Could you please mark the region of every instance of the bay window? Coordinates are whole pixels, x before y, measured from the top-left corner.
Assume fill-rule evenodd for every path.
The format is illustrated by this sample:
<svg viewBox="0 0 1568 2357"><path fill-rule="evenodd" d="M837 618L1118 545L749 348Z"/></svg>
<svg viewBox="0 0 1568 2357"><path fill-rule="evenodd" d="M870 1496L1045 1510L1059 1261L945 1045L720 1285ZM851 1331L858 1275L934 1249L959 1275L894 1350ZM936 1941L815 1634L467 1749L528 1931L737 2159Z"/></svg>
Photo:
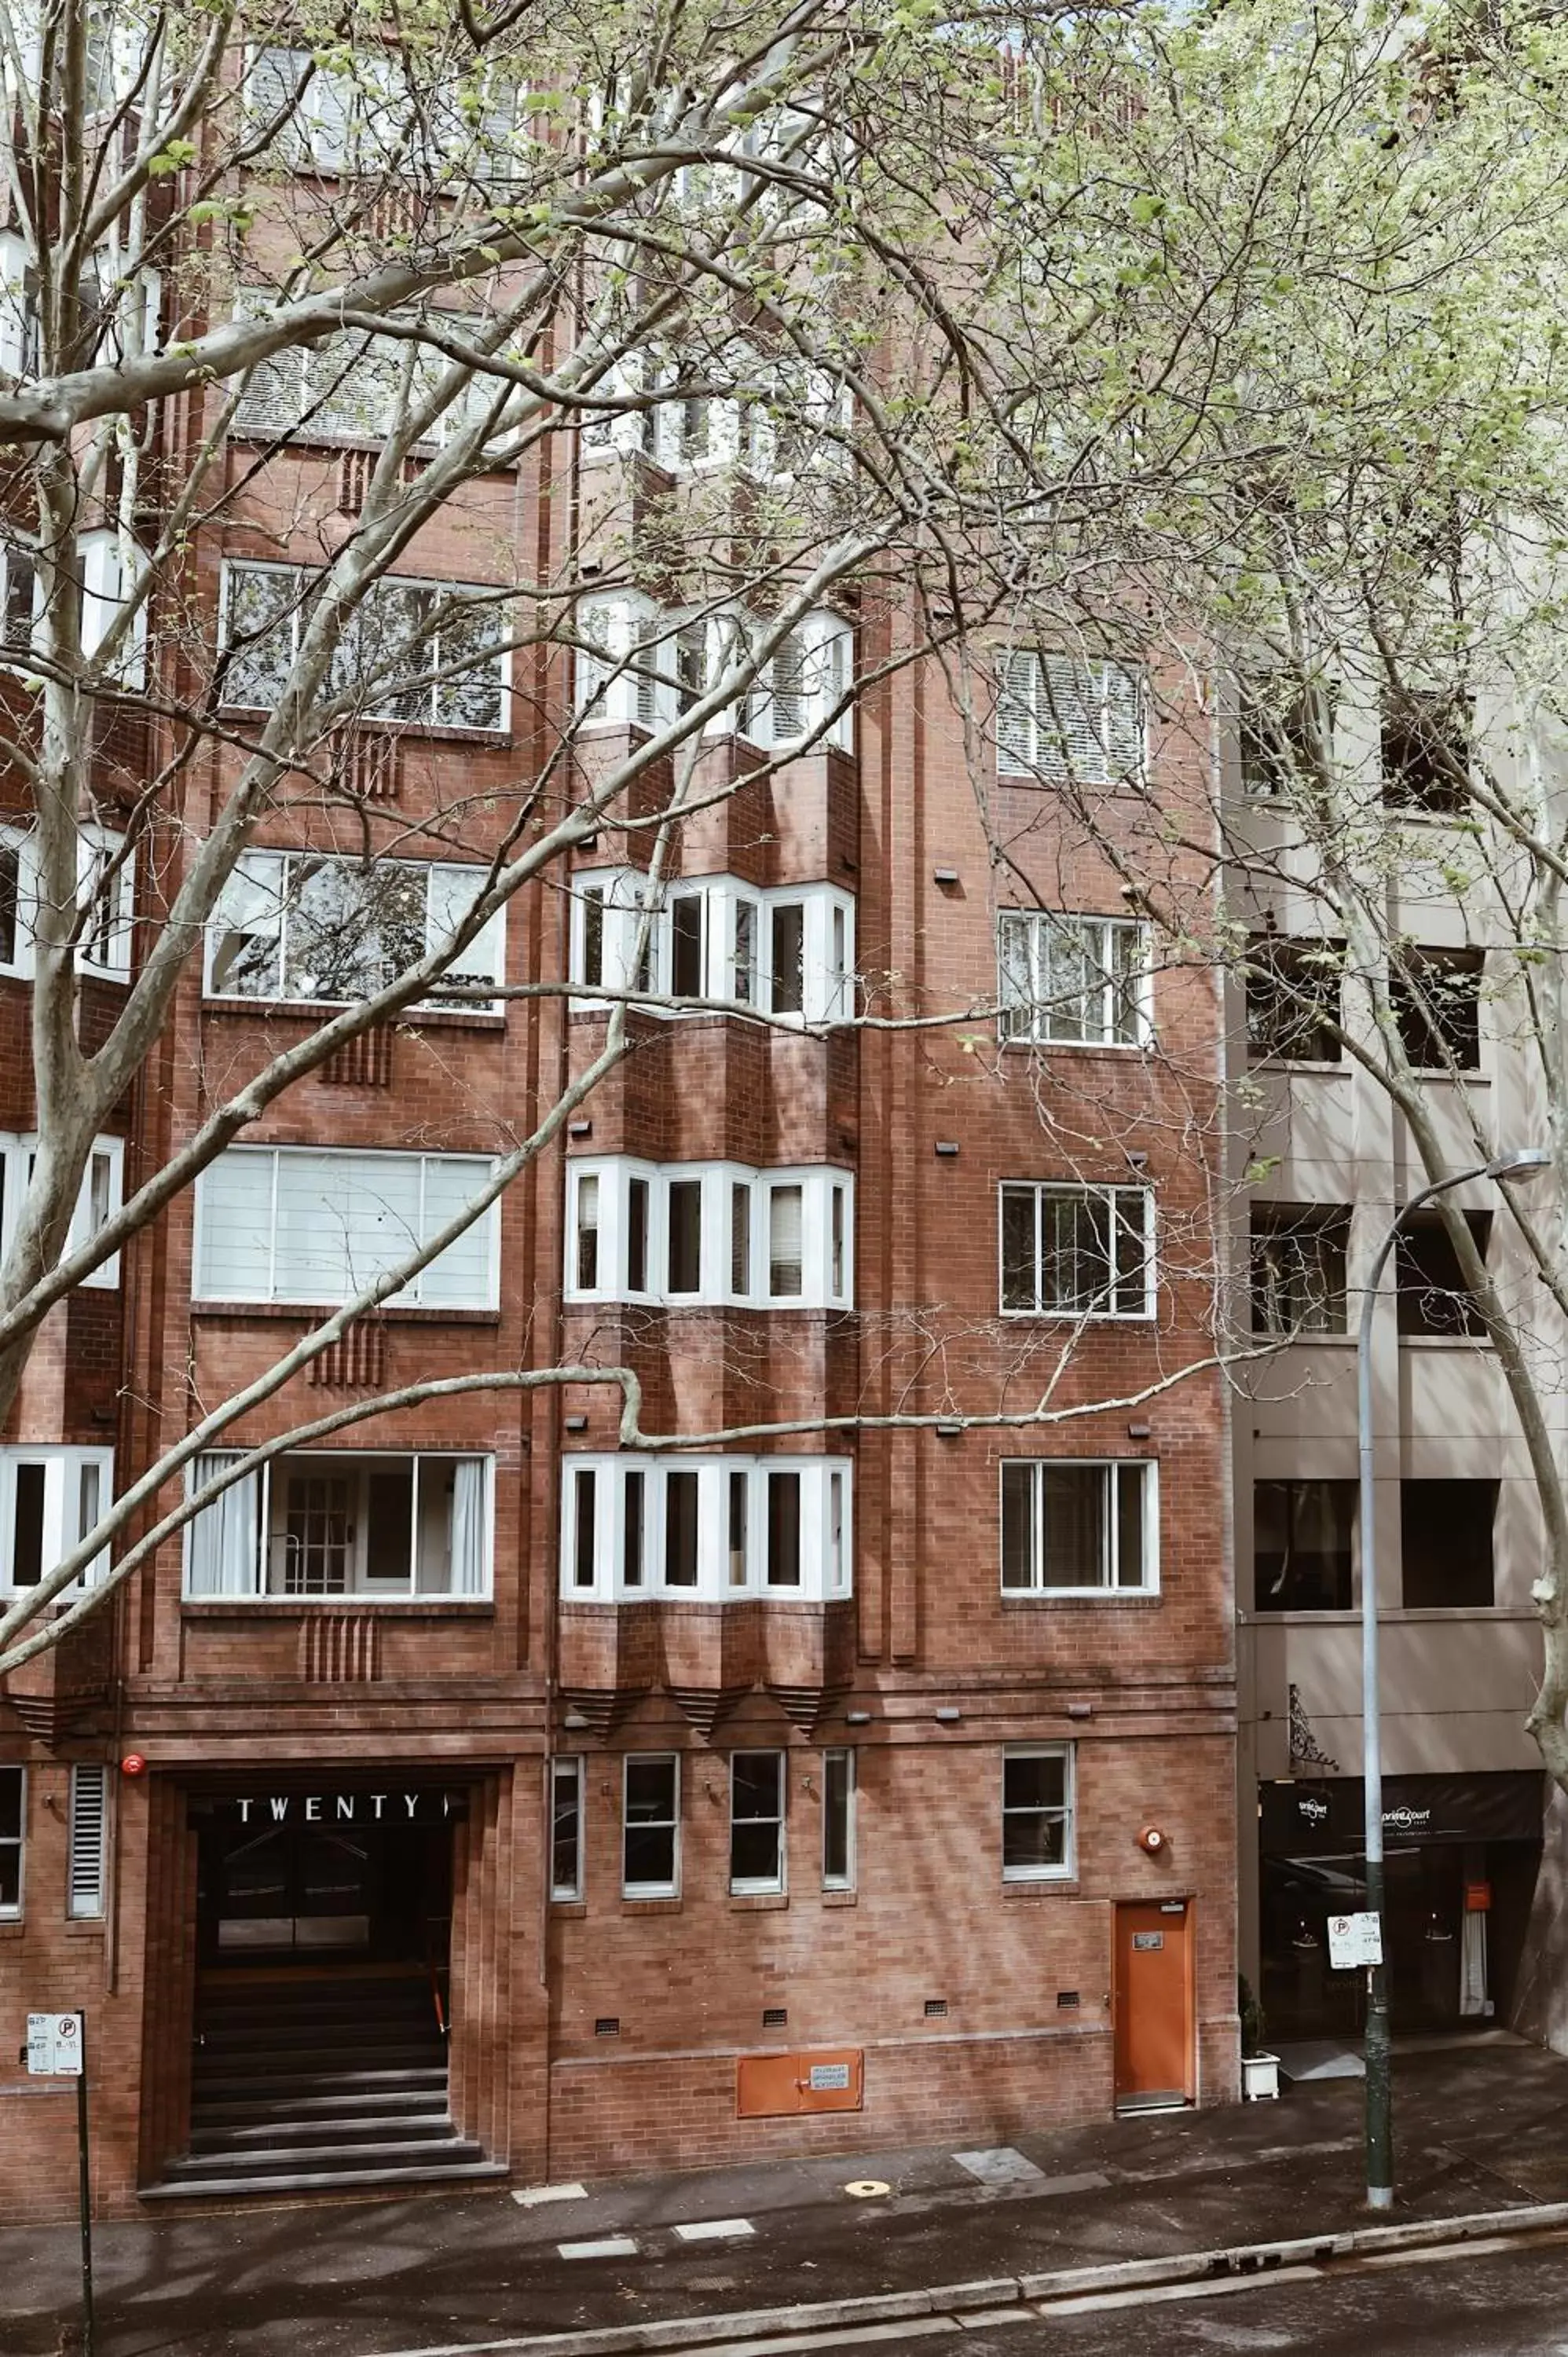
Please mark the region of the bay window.
<svg viewBox="0 0 1568 2357"><path fill-rule="evenodd" d="M1154 1198L1144 1188L1005 1182L1000 1189L1001 1304L1004 1313L1128 1318L1151 1317L1155 1308Z"/></svg>
<svg viewBox="0 0 1568 2357"><path fill-rule="evenodd" d="M573 624L575 708L583 723L657 731L673 724L731 670L747 640L760 637L758 619L732 608L701 613L661 608L641 593L628 590L615 596L587 597L579 604ZM713 714L704 725L708 734L743 735L760 748L777 750L822 744L852 748L853 708L846 702L854 673L854 633L849 621L824 609L807 614L785 635L736 700Z"/></svg>
<svg viewBox="0 0 1568 2357"><path fill-rule="evenodd" d="M1074 1462L1051 1458L1004 1460L1001 1466L1001 1585L1004 1592L1068 1595L1153 1593L1158 1587L1157 1473L1154 1461Z"/></svg>
<svg viewBox="0 0 1568 2357"><path fill-rule="evenodd" d="M477 1599L489 1597L491 1582L491 1458L478 1455L308 1452L289 1453L229 1484L187 1525L184 1593L191 1599L352 1598L360 1601L430 1598ZM224 1478L242 1458L242 1451L212 1450L194 1459L188 1478L192 1497Z"/></svg>
<svg viewBox="0 0 1568 2357"><path fill-rule="evenodd" d="M821 1458L656 1457L569 1454L563 1464L560 1594L567 1602L603 1602L663 1595L711 1602L768 1596L801 1602L833 1600L852 1593L851 1468L847 1459Z"/></svg>
<svg viewBox="0 0 1568 2357"><path fill-rule="evenodd" d="M120 980L130 971L134 907L134 858L125 856L124 836L83 823L77 829L78 905L81 920L74 961L80 972ZM38 897L37 854L31 832L16 825L0 825L0 971L30 978L34 964L35 916Z"/></svg>
<svg viewBox="0 0 1568 2357"><path fill-rule="evenodd" d="M759 889L728 876L685 879L657 888L637 870L581 871L574 880L571 978L579 990L650 995L653 998L714 1002L815 1024L846 1018L854 1013L854 900L832 886L812 885ZM655 1005L650 1013L679 1017L680 1008ZM596 1001L578 999L576 1011L590 1011Z"/></svg>
<svg viewBox="0 0 1568 2357"><path fill-rule="evenodd" d="M91 1532L113 1496L113 1450L17 1444L0 1448L0 1589L17 1592L36 1587ZM88 1566L71 1589L94 1584L108 1565L106 1547Z"/></svg>
<svg viewBox="0 0 1568 2357"><path fill-rule="evenodd" d="M91 1149L61 1254L63 1258L89 1244L123 1205L124 1140L101 1136ZM0 1133L0 1258L9 1252L20 1223L39 1145L36 1134ZM120 1281L119 1255L115 1253L80 1281L84 1286L115 1288Z"/></svg>
<svg viewBox="0 0 1568 2357"><path fill-rule="evenodd" d="M206 990L209 996L345 1004L370 997L448 942L483 888L489 871L474 866L296 852L246 852L223 890L208 933ZM505 912L497 910L423 1002L488 1014L497 1002L480 994L504 978Z"/></svg>
<svg viewBox="0 0 1568 2357"><path fill-rule="evenodd" d="M394 576L376 581L357 608L342 616L324 694L351 700L355 717L498 734L507 726L508 626L504 597L493 587ZM268 709L283 697L326 576L313 568L247 562L225 565L221 637L226 659L222 701L231 707Z"/></svg>
<svg viewBox="0 0 1568 2357"><path fill-rule="evenodd" d="M659 1305L847 1309L853 1303L853 1175L832 1168L759 1172L729 1163L661 1167L618 1157L573 1157L568 1163L568 1237L564 1293L566 1300L627 1300Z"/></svg>
<svg viewBox="0 0 1568 2357"><path fill-rule="evenodd" d="M197 1179L194 1293L199 1299L330 1305L348 1300L442 1230L489 1181L495 1167L488 1157L354 1150L232 1146L219 1156ZM498 1300L499 1206L493 1203L392 1298L401 1303L440 1308L494 1308Z"/></svg>

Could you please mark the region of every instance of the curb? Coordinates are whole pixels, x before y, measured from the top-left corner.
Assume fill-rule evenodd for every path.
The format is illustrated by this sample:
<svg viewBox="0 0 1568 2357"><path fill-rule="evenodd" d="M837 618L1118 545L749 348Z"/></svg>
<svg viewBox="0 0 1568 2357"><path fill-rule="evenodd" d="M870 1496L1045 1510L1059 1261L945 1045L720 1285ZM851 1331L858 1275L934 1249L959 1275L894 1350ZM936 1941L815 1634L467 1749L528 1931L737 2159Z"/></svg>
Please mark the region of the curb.
<svg viewBox="0 0 1568 2357"><path fill-rule="evenodd" d="M847 2327L1033 2302L1051 2304L1098 2293L1272 2273L1289 2266L1487 2238L1499 2233L1542 2233L1568 2227L1568 2201L1450 2218L1426 2220L1074 2268L771 2309L725 2312L562 2333L433 2345L397 2352L397 2357L621 2357L741 2341L789 2337Z"/></svg>

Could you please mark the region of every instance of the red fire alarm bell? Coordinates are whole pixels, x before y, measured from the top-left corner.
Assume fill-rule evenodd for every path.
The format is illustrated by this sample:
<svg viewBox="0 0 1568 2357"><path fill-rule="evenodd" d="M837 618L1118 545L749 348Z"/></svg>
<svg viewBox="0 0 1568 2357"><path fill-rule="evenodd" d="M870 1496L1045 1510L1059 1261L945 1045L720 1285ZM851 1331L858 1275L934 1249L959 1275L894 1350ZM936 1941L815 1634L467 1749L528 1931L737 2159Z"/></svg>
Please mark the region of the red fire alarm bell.
<svg viewBox="0 0 1568 2357"><path fill-rule="evenodd" d="M145 1772L146 1761L142 1754L132 1752L124 1756L121 1763L123 1773L128 1777L137 1777Z"/></svg>
<svg viewBox="0 0 1568 2357"><path fill-rule="evenodd" d="M1160 1828L1150 1825L1142 1828L1137 1837L1140 1846L1151 1856L1159 1854L1166 1846L1166 1837Z"/></svg>

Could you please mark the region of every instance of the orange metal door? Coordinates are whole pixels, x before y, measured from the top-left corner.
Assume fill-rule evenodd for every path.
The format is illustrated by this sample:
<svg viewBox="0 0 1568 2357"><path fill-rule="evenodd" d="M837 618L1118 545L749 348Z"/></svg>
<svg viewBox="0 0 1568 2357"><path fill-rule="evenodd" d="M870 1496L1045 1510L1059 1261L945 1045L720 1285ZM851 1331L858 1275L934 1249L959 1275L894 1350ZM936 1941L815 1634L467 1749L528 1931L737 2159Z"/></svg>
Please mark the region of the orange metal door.
<svg viewBox="0 0 1568 2357"><path fill-rule="evenodd" d="M1191 2100L1193 2093L1189 1910L1186 1901L1120 1903L1116 1909L1114 1971L1115 2093L1118 2103Z"/></svg>

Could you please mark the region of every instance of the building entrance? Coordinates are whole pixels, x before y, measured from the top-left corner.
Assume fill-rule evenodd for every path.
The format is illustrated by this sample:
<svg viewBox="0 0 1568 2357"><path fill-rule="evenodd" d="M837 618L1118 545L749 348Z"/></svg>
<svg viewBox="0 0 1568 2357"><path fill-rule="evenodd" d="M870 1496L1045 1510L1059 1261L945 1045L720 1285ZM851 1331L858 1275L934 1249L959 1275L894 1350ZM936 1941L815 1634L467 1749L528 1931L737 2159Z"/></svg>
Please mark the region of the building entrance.
<svg viewBox="0 0 1568 2357"><path fill-rule="evenodd" d="M1188 1904L1185 1900L1118 1904L1115 1910L1114 1996L1115 2098L1119 2109L1161 2108L1190 2101L1193 2093L1191 1965Z"/></svg>
<svg viewBox="0 0 1568 2357"><path fill-rule="evenodd" d="M225 1796L194 1806L199 1830L198 1925L199 1963L205 1972L231 1965L356 1960L378 1964L445 1964L451 1908L453 1825L463 1796L435 1792L314 1791Z"/></svg>

